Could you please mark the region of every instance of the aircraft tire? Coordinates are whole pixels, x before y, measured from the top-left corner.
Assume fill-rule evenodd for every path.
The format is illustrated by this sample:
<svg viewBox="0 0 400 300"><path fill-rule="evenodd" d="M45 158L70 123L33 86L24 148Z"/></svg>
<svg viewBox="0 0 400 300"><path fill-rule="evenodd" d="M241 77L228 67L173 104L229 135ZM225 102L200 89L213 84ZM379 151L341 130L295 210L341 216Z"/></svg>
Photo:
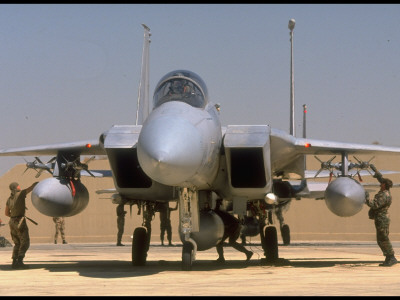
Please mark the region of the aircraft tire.
<svg viewBox="0 0 400 300"><path fill-rule="evenodd" d="M137 227L139 228L136 228L133 234L132 249L132 265L137 266L144 266L146 262L147 255L147 251L146 247L147 243L147 232L146 228L142 227Z"/></svg>
<svg viewBox="0 0 400 300"><path fill-rule="evenodd" d="M275 226L269 226L265 227L264 237L265 241L265 248L264 250L266 258L266 261L271 262L276 261L278 258L278 244L277 231Z"/></svg>
<svg viewBox="0 0 400 300"><path fill-rule="evenodd" d="M188 242L184 242L182 249L182 270L184 271L188 271L192 270L193 252L193 247L192 243Z"/></svg>
<svg viewBox="0 0 400 300"><path fill-rule="evenodd" d="M286 224L284 224L281 229L281 233L283 241L283 245L289 245L290 243L290 229L288 225Z"/></svg>

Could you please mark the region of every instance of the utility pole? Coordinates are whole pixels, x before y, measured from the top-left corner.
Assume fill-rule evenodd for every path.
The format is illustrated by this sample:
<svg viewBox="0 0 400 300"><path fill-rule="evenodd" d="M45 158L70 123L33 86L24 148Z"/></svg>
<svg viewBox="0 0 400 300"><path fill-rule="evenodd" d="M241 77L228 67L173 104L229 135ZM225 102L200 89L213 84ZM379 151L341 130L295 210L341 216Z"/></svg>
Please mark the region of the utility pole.
<svg viewBox="0 0 400 300"><path fill-rule="evenodd" d="M291 56L290 75L290 135L295 136L294 114L294 82L293 53L293 32L295 25L295 20L290 18L289 22L288 27L290 31L291 52Z"/></svg>

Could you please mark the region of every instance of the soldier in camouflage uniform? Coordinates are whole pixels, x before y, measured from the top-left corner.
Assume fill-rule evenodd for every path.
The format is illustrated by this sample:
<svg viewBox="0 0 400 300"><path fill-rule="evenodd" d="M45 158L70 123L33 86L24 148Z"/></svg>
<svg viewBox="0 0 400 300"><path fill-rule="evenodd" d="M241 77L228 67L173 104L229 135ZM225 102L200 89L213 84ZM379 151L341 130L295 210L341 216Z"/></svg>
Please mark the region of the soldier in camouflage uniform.
<svg viewBox="0 0 400 300"><path fill-rule="evenodd" d="M119 204L116 209L117 219L117 226L118 230L117 237L117 246L125 246L125 245L121 243L122 237L124 231L125 217L126 211L124 211L124 204Z"/></svg>
<svg viewBox="0 0 400 300"><path fill-rule="evenodd" d="M60 232L61 238L62 238L62 242L63 244L67 244L66 240L65 239L65 222L64 217L53 217L53 221L55 224L55 229L54 244L57 244L58 233Z"/></svg>
<svg viewBox="0 0 400 300"><path fill-rule="evenodd" d="M218 263L224 263L225 261L224 257L223 244L227 238L230 246L246 255L246 261L250 260L254 252L248 250L242 245L236 242L240 234L241 226L240 221L232 215L225 211L220 209L222 203L222 199L217 199L216 206L213 211L222 219L224 226L224 233L222 238L220 242L216 245L216 249L219 257L216 261Z"/></svg>
<svg viewBox="0 0 400 300"><path fill-rule="evenodd" d="M159 211L160 223L160 236L161 244L164 245L164 235L166 231L167 233L168 245L171 246L172 244L172 230L170 216L171 211L176 210L178 205L177 203L175 208L170 208L169 206L169 202L162 202L164 203L160 203Z"/></svg>
<svg viewBox="0 0 400 300"><path fill-rule="evenodd" d="M13 269L17 269L30 268L27 266L23 263L23 259L30 245L29 231L26 222L25 212L26 208L25 203L25 199L28 193L32 191L35 186L38 182L33 183L31 186L23 190L22 191L18 183L14 182L9 185L11 193L6 203L5 214L6 216L10 217L9 225L12 239L14 243L14 246L12 256L13 261L12 266Z"/></svg>
<svg viewBox="0 0 400 300"><path fill-rule="evenodd" d="M371 167L375 172L374 178L377 178L381 185L380 191L376 194L373 200L369 200L369 194L370 193L366 192L366 205L370 207L369 215L370 219L374 219L376 230L377 243L382 251L384 256L386 256L385 262L379 265L382 266L391 266L397 263L392 245L389 239L389 230L390 220L388 210L392 202L392 198L390 193L390 189L393 185L392 181L386 178L382 178L381 174L372 164Z"/></svg>

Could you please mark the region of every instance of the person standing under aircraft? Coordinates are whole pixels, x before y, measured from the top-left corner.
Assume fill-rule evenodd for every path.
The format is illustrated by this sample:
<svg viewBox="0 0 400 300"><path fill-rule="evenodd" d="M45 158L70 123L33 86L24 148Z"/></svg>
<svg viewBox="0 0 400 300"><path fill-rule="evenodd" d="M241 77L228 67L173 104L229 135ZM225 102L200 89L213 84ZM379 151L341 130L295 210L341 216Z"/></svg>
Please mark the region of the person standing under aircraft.
<svg viewBox="0 0 400 300"><path fill-rule="evenodd" d="M224 211L220 210L220 206L222 202L222 199L218 199L214 211L222 220L224 225L224 233L222 239L216 246L217 252L219 257L215 262L221 263L225 263L223 248L223 244L226 239L229 238L229 245L235 249L246 254L246 261L250 260L254 252L248 250L242 245L236 242L240 234L241 225L239 220L230 214Z"/></svg>
<svg viewBox="0 0 400 300"><path fill-rule="evenodd" d="M62 243L64 244L68 244L67 243L65 239L65 222L64 217L53 217L53 221L55 224L55 229L54 244L57 244L58 233L60 233L62 239Z"/></svg>
<svg viewBox="0 0 400 300"><path fill-rule="evenodd" d="M23 190L22 190L17 182L12 182L9 186L11 193L6 203L5 212L6 216L10 217L9 226L11 235L14 245L12 256L12 269L19 269L30 268L23 263L23 259L30 245L30 240L28 227L26 223L25 211L26 209L25 201L27 194L31 192L38 182L33 183L31 186Z"/></svg>
<svg viewBox="0 0 400 300"><path fill-rule="evenodd" d="M117 226L118 230L117 237L117 246L125 246L125 245L121 243L122 237L124 231L125 217L126 211L124 211L124 204L122 203L118 205L116 209L117 219Z"/></svg>
<svg viewBox="0 0 400 300"><path fill-rule="evenodd" d="M176 210L178 206L178 202L176 202L176 204L175 208L170 208L169 206L169 202L162 202L164 203L160 203L159 211L160 221L160 236L161 244L164 245L164 238L165 230L167 233L168 245L171 246L172 244L172 230L170 217L171 211Z"/></svg>
<svg viewBox="0 0 400 300"><path fill-rule="evenodd" d="M370 207L369 215L370 219L374 219L376 231L377 244L378 244L383 253L386 258L384 262L379 266L384 266L388 267L392 266L398 262L394 255L394 251L391 243L389 237L389 230L390 220L388 210L392 202L392 198L391 196L390 189L393 185L392 181L387 178L383 178L380 172L376 170L372 164L371 168L375 171L374 177L377 178L381 185L380 191L375 195L373 200L370 200L368 191L365 192L366 196L366 205Z"/></svg>

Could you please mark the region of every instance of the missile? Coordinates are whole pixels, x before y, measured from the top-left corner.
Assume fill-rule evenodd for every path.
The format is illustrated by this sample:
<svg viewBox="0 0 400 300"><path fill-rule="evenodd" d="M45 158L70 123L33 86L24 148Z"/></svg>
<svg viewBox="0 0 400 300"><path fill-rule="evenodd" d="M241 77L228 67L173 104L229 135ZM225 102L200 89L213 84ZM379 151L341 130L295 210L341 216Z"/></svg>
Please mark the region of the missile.
<svg viewBox="0 0 400 300"><path fill-rule="evenodd" d="M37 157L34 158L36 159L32 162L26 162L26 169L24 172L24 173L29 169L33 169L38 172L37 173L35 177L38 178L41 174L43 171L47 171L51 174L53 174L52 170L54 170L55 163L54 162L56 158L54 157L45 164Z"/></svg>

